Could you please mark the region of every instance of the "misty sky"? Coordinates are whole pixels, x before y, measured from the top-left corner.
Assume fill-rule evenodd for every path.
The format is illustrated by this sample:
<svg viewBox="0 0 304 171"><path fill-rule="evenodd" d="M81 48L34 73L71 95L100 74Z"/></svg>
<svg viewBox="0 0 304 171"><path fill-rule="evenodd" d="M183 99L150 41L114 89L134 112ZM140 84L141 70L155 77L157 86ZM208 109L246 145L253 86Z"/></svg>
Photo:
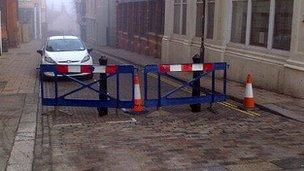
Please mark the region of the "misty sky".
<svg viewBox="0 0 304 171"><path fill-rule="evenodd" d="M75 0L46 0L48 7L49 8L51 8L53 3L54 7L54 8L60 10L63 3L66 6L67 10L70 14L73 14L75 12L73 6L74 8L73 4L74 6L73 1Z"/></svg>

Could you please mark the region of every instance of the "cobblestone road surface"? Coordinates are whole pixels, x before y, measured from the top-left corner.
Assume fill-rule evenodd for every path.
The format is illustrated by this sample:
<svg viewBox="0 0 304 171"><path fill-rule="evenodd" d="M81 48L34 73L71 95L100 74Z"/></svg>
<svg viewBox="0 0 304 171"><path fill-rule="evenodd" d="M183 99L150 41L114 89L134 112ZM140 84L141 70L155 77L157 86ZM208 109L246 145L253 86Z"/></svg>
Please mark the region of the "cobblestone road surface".
<svg viewBox="0 0 304 171"><path fill-rule="evenodd" d="M159 111L151 110L148 115L140 116L125 115L120 111L111 110L108 116L99 118L95 108L61 108L74 116L60 115L49 115L39 116L38 121L34 170L164 170L280 170L299 170L304 169L304 124L259 110L255 111L261 116L248 115L230 107L219 104L215 106L218 112L217 116L207 110L205 105L201 113L191 113L188 106L170 107L163 108ZM63 87L72 87L70 82L61 82ZM93 97L88 92L83 92L88 97ZM239 105L231 101L228 103ZM164 84L167 88L171 86ZM79 97L84 95L79 93Z"/></svg>

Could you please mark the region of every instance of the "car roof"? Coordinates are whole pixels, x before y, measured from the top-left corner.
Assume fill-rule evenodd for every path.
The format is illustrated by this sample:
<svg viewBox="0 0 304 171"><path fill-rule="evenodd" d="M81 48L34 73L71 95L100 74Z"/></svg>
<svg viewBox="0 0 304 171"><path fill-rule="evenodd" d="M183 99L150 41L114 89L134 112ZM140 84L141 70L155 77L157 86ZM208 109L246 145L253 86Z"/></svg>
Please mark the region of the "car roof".
<svg viewBox="0 0 304 171"><path fill-rule="evenodd" d="M78 37L74 36L52 36L47 39L51 40L55 40L68 39L80 39Z"/></svg>

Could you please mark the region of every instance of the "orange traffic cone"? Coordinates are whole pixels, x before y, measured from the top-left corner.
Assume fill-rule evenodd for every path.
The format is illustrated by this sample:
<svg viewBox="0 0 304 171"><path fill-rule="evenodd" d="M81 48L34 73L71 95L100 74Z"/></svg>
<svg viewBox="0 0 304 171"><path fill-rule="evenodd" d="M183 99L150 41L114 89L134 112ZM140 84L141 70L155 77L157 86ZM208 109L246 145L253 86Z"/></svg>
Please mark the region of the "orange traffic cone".
<svg viewBox="0 0 304 171"><path fill-rule="evenodd" d="M248 74L247 78L246 87L244 101L243 105L244 104L245 109L250 110L254 109L255 105L255 103L253 95L253 85L252 87L253 80L252 75Z"/></svg>
<svg viewBox="0 0 304 171"><path fill-rule="evenodd" d="M138 74L135 74L134 81L134 105L133 109L128 110L126 109L122 109L125 113L134 114L143 114L147 112L144 109L144 104L141 94L140 82L140 78Z"/></svg>
<svg viewBox="0 0 304 171"><path fill-rule="evenodd" d="M140 82L140 78L138 74L135 74L134 80L134 84L135 88L134 89L134 107L132 111L138 113L140 113L144 111L144 107L143 102L141 95Z"/></svg>

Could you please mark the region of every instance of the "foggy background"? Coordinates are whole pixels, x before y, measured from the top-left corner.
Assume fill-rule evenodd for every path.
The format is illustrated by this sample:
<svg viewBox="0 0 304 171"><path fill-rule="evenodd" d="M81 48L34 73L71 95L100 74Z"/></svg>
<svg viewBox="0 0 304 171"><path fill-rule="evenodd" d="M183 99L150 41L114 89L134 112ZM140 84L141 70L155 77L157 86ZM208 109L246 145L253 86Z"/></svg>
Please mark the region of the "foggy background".
<svg viewBox="0 0 304 171"><path fill-rule="evenodd" d="M46 1L48 8L52 8L53 7L58 10L60 10L62 5L65 5L70 15L74 15L75 16L76 11L74 7L74 0L48 0Z"/></svg>
<svg viewBox="0 0 304 171"><path fill-rule="evenodd" d="M49 36L56 35L70 35L79 36L80 34L80 30L79 25L77 22L76 10L75 7L74 0L48 0L46 1L47 5L47 20Z"/></svg>

